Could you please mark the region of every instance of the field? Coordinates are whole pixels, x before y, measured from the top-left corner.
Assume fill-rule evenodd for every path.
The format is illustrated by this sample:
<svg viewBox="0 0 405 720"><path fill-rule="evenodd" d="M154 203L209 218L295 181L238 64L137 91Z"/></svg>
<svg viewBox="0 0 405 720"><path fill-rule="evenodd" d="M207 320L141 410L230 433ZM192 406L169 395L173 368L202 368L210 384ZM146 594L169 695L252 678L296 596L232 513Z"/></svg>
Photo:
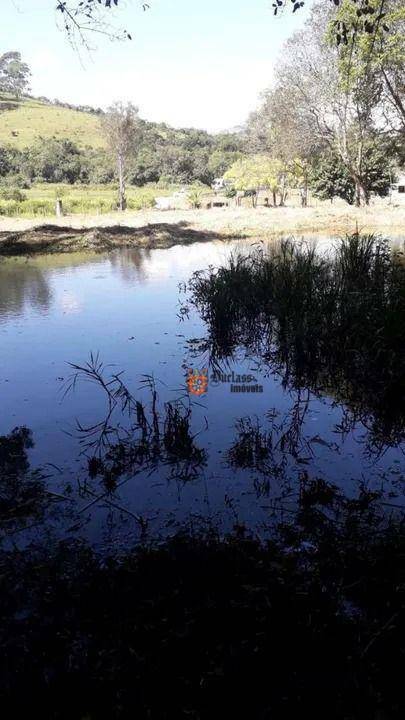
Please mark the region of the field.
<svg viewBox="0 0 405 720"><path fill-rule="evenodd" d="M0 98L0 145L10 145L20 150L32 145L40 138L67 138L76 144L79 148L90 147L95 149L104 147L105 143L99 128L99 118L95 115L45 103L35 99L24 98L20 101L1 93Z"/></svg>
<svg viewBox="0 0 405 720"><path fill-rule="evenodd" d="M64 213L68 215L83 214L95 215L109 213L115 210L117 202L117 188L113 185L72 185L62 184L56 185L39 183L26 190L6 191L6 198L0 193L0 216L12 217L41 218L54 216L56 199L62 199ZM154 207L156 196L163 196L171 194L174 188L162 189L153 184L140 188L129 186L127 190L127 200L128 210L142 210Z"/></svg>

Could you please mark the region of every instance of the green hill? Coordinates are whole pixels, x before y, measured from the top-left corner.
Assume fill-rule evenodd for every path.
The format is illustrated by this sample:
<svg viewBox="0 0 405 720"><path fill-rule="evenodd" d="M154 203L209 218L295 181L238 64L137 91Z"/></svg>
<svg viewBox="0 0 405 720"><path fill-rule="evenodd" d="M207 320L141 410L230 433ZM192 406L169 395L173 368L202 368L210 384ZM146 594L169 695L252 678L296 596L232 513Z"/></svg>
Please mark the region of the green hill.
<svg viewBox="0 0 405 720"><path fill-rule="evenodd" d="M16 99L0 93L0 145L10 145L21 150L31 145L39 138L66 138L72 141L80 148L88 146L96 149L104 147L105 144L99 128L99 119L97 115L60 106L51 104L40 100L29 98Z"/></svg>

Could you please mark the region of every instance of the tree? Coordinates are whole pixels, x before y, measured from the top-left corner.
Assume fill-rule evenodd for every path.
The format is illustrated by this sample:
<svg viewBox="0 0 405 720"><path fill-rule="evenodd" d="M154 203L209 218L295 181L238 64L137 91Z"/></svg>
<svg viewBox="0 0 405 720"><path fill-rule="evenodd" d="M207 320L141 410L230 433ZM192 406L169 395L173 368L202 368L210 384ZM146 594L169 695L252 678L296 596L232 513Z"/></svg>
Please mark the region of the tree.
<svg viewBox="0 0 405 720"><path fill-rule="evenodd" d="M386 148L388 136L398 156L403 157L404 138L405 48L404 6L398 6L397 0L370 0L369 9L370 21L366 28L356 0L343 0L336 11L331 6L328 13L322 0L315 5L303 30L292 36L283 49L276 71L276 84L263 94L261 107L249 118L245 134L247 151L257 153L266 152L288 164L299 180L304 205L307 197L308 171L313 157L325 153L337 158L343 163L355 186L355 203L367 204L369 196L368 157L383 144ZM351 38L343 37L343 25L349 25L354 29Z"/></svg>
<svg viewBox="0 0 405 720"><path fill-rule="evenodd" d="M212 178L213 179L222 177L229 168L239 159L243 157L241 152L231 151L225 151L217 148L211 155L208 162L208 170Z"/></svg>
<svg viewBox="0 0 405 720"><path fill-rule="evenodd" d="M354 88L357 82L372 74L380 84L381 92L382 124L404 135L405 129L405 4L398 4L396 0L379 0L374 7L374 15L378 7L379 22L375 24L372 31L367 31L357 18L357 9L355 0L343 0L335 16L335 23L350 22L355 29L356 34L351 44L341 46L339 53L339 69L341 78L349 87Z"/></svg>
<svg viewBox="0 0 405 720"><path fill-rule="evenodd" d="M9 51L0 56L0 91L11 93L18 98L26 91L29 85L29 78L31 74L29 66L22 61L20 53L16 51Z"/></svg>
<svg viewBox="0 0 405 720"><path fill-rule="evenodd" d="M118 206L121 211L126 210L126 183L129 159L135 155L141 136L141 122L138 115L138 110L133 104L129 103L125 105L121 103L116 103L110 106L102 119L102 127L110 152L115 159L117 170L119 186L119 195Z"/></svg>
<svg viewBox="0 0 405 720"><path fill-rule="evenodd" d="M272 191L274 207L277 203L277 193L279 194L280 200L280 205L284 205L287 192L287 186L288 170L280 160L272 159L265 155L254 155L237 161L225 174L225 179L231 180L235 189L239 191L256 191L256 198L260 189L268 189Z"/></svg>
<svg viewBox="0 0 405 720"><path fill-rule="evenodd" d="M311 158L321 150L324 143L306 127L295 104L295 97L289 85L278 84L276 88L265 91L262 95L262 103L258 110L249 117L245 130L245 146L248 151L259 153L267 152L272 159L277 158L295 179L296 186L301 189L302 199L302 205L306 206L308 202L308 181ZM293 107L295 112L290 112Z"/></svg>
<svg viewBox="0 0 405 720"><path fill-rule="evenodd" d="M83 156L77 146L69 139L41 138L32 146L22 153L20 171L31 180L38 180L51 183L73 183L87 180L87 168Z"/></svg>
<svg viewBox="0 0 405 720"><path fill-rule="evenodd" d="M321 199L328 199L332 200L336 197L340 197L350 204L355 203L356 193L355 184L346 167L337 154L327 152L315 161L310 178L311 188L315 196ZM372 193L384 197L389 194L390 187L395 176L395 170L385 148L369 148L364 155L363 169L366 185L366 196L368 201Z"/></svg>
<svg viewBox="0 0 405 720"><path fill-rule="evenodd" d="M277 98L286 98L279 105L278 115L281 123L287 123L288 128L295 125L296 129L301 129L301 137L306 140L306 152L310 148L311 142L319 147L327 147L331 153L337 153L350 175L356 187L356 205L367 203L366 181L364 171L364 156L377 141L376 123L380 107L381 85L371 66L365 66L362 73L347 79L342 70L340 50L332 40L330 23L332 16L325 17L324 4L320 2L314 5L311 15L303 30L295 34L287 41L276 74L276 84L273 95ZM285 135L297 136L297 131Z"/></svg>
<svg viewBox="0 0 405 720"><path fill-rule="evenodd" d="M86 43L86 35L91 32L96 32L107 35L112 38L125 39L131 39L130 33L125 30L119 30L112 24L111 19L119 8L124 4L124 0L56 0L56 9L62 16L64 28L73 42L78 35L80 41ZM360 27L365 33L372 34L385 24L382 15L381 6L386 0L351 0L356 8L356 18L341 18L335 25L335 36L339 42L347 44L357 38L357 31ZM295 13L305 5L304 0L274 0L272 4L275 16L288 7ZM332 2L335 9L341 5L342 0L322 0L326 13ZM145 2L138 0L138 5L144 10L149 9L153 1ZM394 5L400 9L403 0L393 0ZM385 32L389 33L390 28L386 27Z"/></svg>

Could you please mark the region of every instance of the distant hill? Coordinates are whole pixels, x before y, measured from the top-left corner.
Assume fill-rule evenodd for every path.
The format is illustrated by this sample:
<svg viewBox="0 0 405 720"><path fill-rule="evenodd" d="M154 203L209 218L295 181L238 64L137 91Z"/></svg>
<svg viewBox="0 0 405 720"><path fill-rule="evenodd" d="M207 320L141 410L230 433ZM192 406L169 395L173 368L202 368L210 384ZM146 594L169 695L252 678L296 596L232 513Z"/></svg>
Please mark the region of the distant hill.
<svg viewBox="0 0 405 720"><path fill-rule="evenodd" d="M88 182L97 184L111 182L114 176L114 165L105 150L106 144L100 122L104 111L87 106L78 106L42 98L24 97L19 100L10 95L0 93L0 184L7 175L17 184L29 182ZM148 183L161 181L167 184L190 184L197 181L209 186L215 177L220 177L243 154L243 137L235 133L224 133L213 135L203 130L194 128L174 128L164 123L158 123L140 119L141 137L137 146L137 152L128 165L128 180L130 184L142 186Z"/></svg>
<svg viewBox="0 0 405 720"><path fill-rule="evenodd" d="M66 138L74 142L79 148L90 147L96 149L105 147L105 143L99 128L99 118L96 112L87 112L33 98L23 98L19 100L4 94L0 94L0 145L10 145L21 150L31 145L39 138Z"/></svg>

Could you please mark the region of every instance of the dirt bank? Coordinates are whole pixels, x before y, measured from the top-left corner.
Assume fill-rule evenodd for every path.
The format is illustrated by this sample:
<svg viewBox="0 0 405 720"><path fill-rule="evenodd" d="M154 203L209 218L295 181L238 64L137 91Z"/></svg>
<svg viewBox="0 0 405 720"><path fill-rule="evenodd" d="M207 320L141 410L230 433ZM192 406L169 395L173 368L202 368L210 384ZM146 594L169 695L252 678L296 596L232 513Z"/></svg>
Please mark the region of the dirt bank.
<svg viewBox="0 0 405 720"><path fill-rule="evenodd" d="M28 230L17 232L0 232L0 255L6 256L47 253L66 253L82 251L107 251L122 247L151 248L166 248L178 244L184 244L221 239L221 235L213 232L196 230L180 223L170 225L161 223L157 225L148 225L140 228L117 226L98 228L73 228L45 225ZM224 239L228 239L233 236L223 235Z"/></svg>
<svg viewBox="0 0 405 720"><path fill-rule="evenodd" d="M180 244L217 239L268 237L281 234L320 233L339 235L354 231L373 232L394 236L405 236L405 208L380 205L362 209L353 208L346 205L326 205L310 208L242 209L230 208L221 210L181 211L162 212L153 210L144 212L91 216L73 216L52 220L52 224L43 224L43 220L0 218L0 255L67 252L86 250L106 251L119 247L162 248Z"/></svg>

